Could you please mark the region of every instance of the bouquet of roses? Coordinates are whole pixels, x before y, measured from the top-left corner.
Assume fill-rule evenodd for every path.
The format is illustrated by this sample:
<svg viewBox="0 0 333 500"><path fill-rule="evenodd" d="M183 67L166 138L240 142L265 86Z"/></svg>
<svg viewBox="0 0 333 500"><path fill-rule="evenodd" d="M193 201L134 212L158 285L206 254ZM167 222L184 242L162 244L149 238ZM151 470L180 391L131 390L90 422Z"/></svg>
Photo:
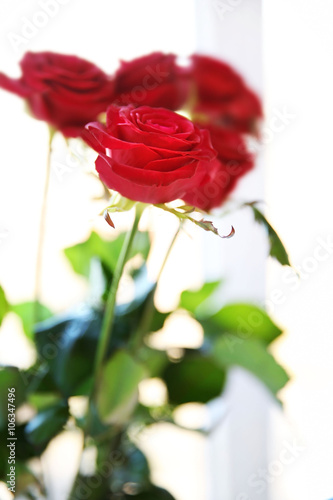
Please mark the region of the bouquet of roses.
<svg viewBox="0 0 333 500"><path fill-rule="evenodd" d="M241 366L258 376L276 396L289 377L268 351L269 346L282 332L262 308L245 303L229 304L208 313L201 305L222 285L219 281L205 283L199 291L183 291L176 311L160 312L155 305L154 296L164 264L155 282L148 279L146 262L151 246L148 231L138 231L140 218L146 209L162 210L179 219L179 227L166 254L167 259L177 236L186 222L221 236L206 214L223 205L241 177L253 168L255 159L247 147L247 135L259 136L262 113L260 100L238 73L225 63L203 55L193 55L186 66L179 65L174 54L155 53L122 63L114 75L108 75L93 64L77 57L46 52L25 54L21 62L22 77L13 80L0 72L0 87L16 94L25 100L32 115L48 124L50 132L50 152L47 170L36 274L36 296L32 302L11 305L0 287L0 322L7 313L12 312L21 318L24 330L36 352L35 364L25 371L8 365L0 368L0 435L8 438L9 423L16 423L17 450L14 476L5 449L0 450L0 479L7 481L9 491L24 494L29 498L45 498L45 482L36 464L52 439L65 429L79 429L83 436L83 449L95 448L96 460L92 473L86 474L79 469L68 498L155 500L173 498L168 492L152 483L147 459L139 448L134 432L156 423L168 422L178 426L174 411L181 405L192 402L205 403L221 395L230 366ZM74 271L93 282L97 262L103 281L100 297L64 314L54 315L41 301L40 284L45 210L48 188L52 139L56 133L81 141L97 153L96 171L109 197L103 215L110 226L115 228L115 212L133 211L133 224L129 231L107 241L93 231L88 240L64 251ZM151 339L179 309L203 326L203 343L197 348L157 349ZM289 265L288 256L278 236L254 202L242 204L253 212L256 220L264 225L269 235L271 255L284 265ZM166 400L158 406L147 405L139 396L140 383L157 378L166 388ZM119 304L116 300L120 280L126 274L134 284L134 297L129 303ZM15 421L3 403L11 395L17 409L24 404L30 407L34 417ZM79 414L74 410L73 399L79 397L84 401L84 410ZM245 323L251 333L244 338L240 327ZM235 235L233 229L223 239Z"/></svg>

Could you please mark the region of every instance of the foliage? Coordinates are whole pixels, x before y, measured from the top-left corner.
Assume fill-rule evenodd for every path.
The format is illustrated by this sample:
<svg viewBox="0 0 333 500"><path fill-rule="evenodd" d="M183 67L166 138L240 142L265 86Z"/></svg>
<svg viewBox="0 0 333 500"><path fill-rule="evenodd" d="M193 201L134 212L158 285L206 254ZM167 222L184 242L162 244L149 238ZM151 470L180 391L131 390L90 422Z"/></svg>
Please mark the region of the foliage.
<svg viewBox="0 0 333 500"><path fill-rule="evenodd" d="M0 320L10 311L21 319L24 332L36 348L36 363L26 371L4 366L0 371L0 438L6 437L7 408L3 403L7 398L7 387L15 387L17 409L26 404L35 415L28 421L17 421L16 434L20 442L17 454L17 469L24 480L17 482L22 493L34 484L41 496L46 487L34 475L30 468L30 459L39 459L50 442L63 430L74 426L86 433L85 446L97 448L97 458L95 470L92 476L77 475L70 498L76 500L83 491L90 499L101 500L116 494L119 499L154 500L173 500L171 494L151 483L148 461L131 439L132 429L146 427L159 422L175 423L173 415L178 406L190 402L206 403L220 395L227 382L229 370L234 366L240 366L259 378L276 397L288 380L288 376L269 351L270 344L283 333L281 329L258 305L241 303L223 305L212 313L204 305L223 291L223 281L205 283L198 291L186 290L181 295L177 310L185 312L204 329L204 342L196 349L183 348L176 359L166 350L153 348L152 335L163 328L171 313L160 312L153 303L156 284L149 280L145 264L150 247L149 233L140 232L135 238L126 266L127 279L133 281L133 297L126 303L117 305L105 362L95 396L87 407L85 415L78 417L71 409L71 398L78 396L88 399L92 395L94 387L94 358L105 312L106 292L113 278L125 236L121 233L115 240L105 240L96 233L91 233L87 240L65 250L65 254L74 272L88 280L95 288L96 273L91 271L98 265L102 279L98 297L90 300L65 313L53 315L45 305L27 302L11 306L0 288ZM141 381L157 377L166 386L167 399L161 407L148 407L140 402L138 388ZM6 454L2 451L0 455L0 479L5 480L7 472ZM32 322L35 309L42 321L36 325ZM110 471L103 479L107 466Z"/></svg>

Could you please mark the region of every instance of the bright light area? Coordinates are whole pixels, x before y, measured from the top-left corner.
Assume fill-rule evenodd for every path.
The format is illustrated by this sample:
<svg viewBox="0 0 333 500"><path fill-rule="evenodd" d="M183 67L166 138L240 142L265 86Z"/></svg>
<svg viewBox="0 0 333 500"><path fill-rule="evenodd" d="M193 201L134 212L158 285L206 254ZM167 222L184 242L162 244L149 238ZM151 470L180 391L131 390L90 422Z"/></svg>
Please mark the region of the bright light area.
<svg viewBox="0 0 333 500"><path fill-rule="evenodd" d="M313 2L301 0L273 2L266 0L264 4L264 62L268 113L266 122L269 128L276 110L284 110L285 120L279 130L274 132L268 145L267 168L267 196L270 218L287 245L292 260L300 275L300 280L289 270L270 265L268 295L276 320L288 328L288 333L275 348L280 360L290 369L292 380L282 394L285 407L284 421L276 437L276 449L271 458L277 460L285 439L295 439L301 448L290 465L285 465L282 472L271 485L273 500L326 500L333 497L332 471L333 467L333 426L332 422L333 404L333 339L332 284L333 280L332 171L332 146L333 74L332 69L333 35L331 23L333 16L333 3L328 0Z"/></svg>
<svg viewBox="0 0 333 500"><path fill-rule="evenodd" d="M161 406L166 403L167 397L167 391L166 387L164 383L161 379L157 378L151 378L142 381L139 385L139 399L140 403L148 407Z"/></svg>

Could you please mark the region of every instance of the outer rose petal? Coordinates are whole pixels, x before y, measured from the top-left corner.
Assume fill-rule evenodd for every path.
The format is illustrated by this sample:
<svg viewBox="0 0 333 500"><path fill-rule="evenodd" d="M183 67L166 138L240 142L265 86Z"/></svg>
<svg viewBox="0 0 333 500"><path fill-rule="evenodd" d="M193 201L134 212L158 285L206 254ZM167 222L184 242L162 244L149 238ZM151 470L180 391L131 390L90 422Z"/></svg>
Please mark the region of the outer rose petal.
<svg viewBox="0 0 333 500"><path fill-rule="evenodd" d="M25 85L22 79L16 79L10 78L4 74L0 72L0 88L4 89L17 95L24 98L28 96L30 92L29 88Z"/></svg>
<svg viewBox="0 0 333 500"><path fill-rule="evenodd" d="M205 175L207 166L203 162L196 165L196 169L190 165L182 173L184 177L180 178L179 174L172 176L173 172L166 173L161 184L161 172L154 172L150 171L148 176L146 170L142 174L135 169L114 163L112 159L104 155L100 155L96 161L96 169L101 179L109 188L114 190L126 197L133 200L151 204L164 203L180 198L183 198L186 192L199 184Z"/></svg>

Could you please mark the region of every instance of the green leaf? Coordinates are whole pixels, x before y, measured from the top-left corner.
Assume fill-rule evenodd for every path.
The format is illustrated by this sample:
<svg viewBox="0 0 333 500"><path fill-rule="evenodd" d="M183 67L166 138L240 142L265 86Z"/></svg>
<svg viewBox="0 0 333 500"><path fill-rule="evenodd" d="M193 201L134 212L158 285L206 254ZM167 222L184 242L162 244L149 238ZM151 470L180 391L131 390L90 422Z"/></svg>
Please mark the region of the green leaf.
<svg viewBox="0 0 333 500"><path fill-rule="evenodd" d="M140 357L140 361L143 362L148 372L150 377L158 377L168 364L169 360L165 351L163 350L159 350L151 348L144 344L140 349L138 354Z"/></svg>
<svg viewBox="0 0 333 500"><path fill-rule="evenodd" d="M220 285L221 281L217 281L213 282L208 282L203 285L202 288L197 291L184 291L181 295L179 307L187 310L194 314L196 310L204 301L208 299L217 288Z"/></svg>
<svg viewBox="0 0 333 500"><path fill-rule="evenodd" d="M149 280L148 276L148 272L145 264L135 272L134 277L134 284L135 290L134 297L132 301L124 304L119 305L117 308L117 315L122 316L127 315L136 311L142 307L146 300L149 300L151 293L153 293L156 287L155 283Z"/></svg>
<svg viewBox="0 0 333 500"><path fill-rule="evenodd" d="M244 339L257 339L270 343L280 335L282 331L271 319L264 310L254 305L243 303L238 303L234 304L231 304L224 307L209 319L210 323L213 322L216 327L217 335L222 332L226 332L234 334Z"/></svg>
<svg viewBox="0 0 333 500"><path fill-rule="evenodd" d="M0 428L4 427L8 421L8 403L14 404L16 409L24 402L25 398L25 394L26 388L23 379L19 370L15 367L5 367L0 369ZM15 389L15 391L11 392L7 389ZM9 394L13 394L15 396L9 398ZM9 401L9 399L13 399L13 401Z"/></svg>
<svg viewBox="0 0 333 500"><path fill-rule="evenodd" d="M142 451L135 446L132 442L126 439L121 442L119 448L119 456L118 463L116 463L110 479L111 490L114 494L122 492L125 485L131 484L140 490L147 488L150 482L149 480L150 472L148 462ZM99 461L103 467L103 465L108 458L103 456ZM109 455L109 447L106 445L106 450Z"/></svg>
<svg viewBox="0 0 333 500"><path fill-rule="evenodd" d="M2 287L0 285L0 326L5 316L9 311L10 306L9 305L4 291Z"/></svg>
<svg viewBox="0 0 333 500"><path fill-rule="evenodd" d="M36 473L32 471L29 464L22 462L18 462L16 468L16 475L17 479L15 487L15 490L17 498L23 498L32 500L45 499L45 491L44 486L40 479Z"/></svg>
<svg viewBox="0 0 333 500"><path fill-rule="evenodd" d="M192 402L196 402L205 403L220 395L225 382L225 371L218 366L214 358L201 355L197 350L194 353L188 354L178 363L169 363L161 377L166 384L169 396L169 403L177 405Z"/></svg>
<svg viewBox="0 0 333 500"><path fill-rule="evenodd" d="M93 369L92 357L96 350L104 313L103 308L97 309L86 306L75 309L65 315L54 316L48 320L37 325L35 337L39 361L44 363L48 366L51 377L64 396L68 397L72 395L87 394ZM146 304L151 301L151 295L156 285L148 280L145 266L134 277L135 291L132 302L116 306L115 319L107 355L110 356L115 350L128 347L128 343L137 329L146 308ZM152 304L152 324L149 324L149 331L161 328L167 316L158 312ZM43 391L48 393L48 388Z"/></svg>
<svg viewBox="0 0 333 500"><path fill-rule="evenodd" d="M175 500L175 498L167 491L166 490L153 485L149 488L149 489L140 493L136 495L127 495L127 494L123 497L127 500Z"/></svg>
<svg viewBox="0 0 333 500"><path fill-rule="evenodd" d="M33 393L28 396L28 402L33 406L39 411L46 409L51 406L53 406L61 400L61 396L59 394L51 392L47 392L45 393Z"/></svg>
<svg viewBox="0 0 333 500"><path fill-rule="evenodd" d="M35 364L28 369L21 372L22 377L25 384L27 388L27 392L29 396L33 394L41 394L54 393L55 395L62 396L50 373L50 368L44 361L46 360L38 359Z"/></svg>
<svg viewBox="0 0 333 500"><path fill-rule="evenodd" d="M263 214L252 204L248 204L251 208L254 214L255 219L258 223L263 225L267 229L269 238L270 246L270 256L278 261L282 265L286 265L291 266L290 260L286 250L281 240L276 232L271 225L267 220Z"/></svg>
<svg viewBox="0 0 333 500"><path fill-rule="evenodd" d="M117 443L113 448L109 441L105 441L99 444L96 465L96 473L92 476L87 476L79 475L76 481L71 495L69 500L76 500L86 498L97 500L104 500L107 498L118 498L125 499L123 491L127 489L132 489L142 491L150 491L151 485L149 479L150 472L147 460L144 454L125 436L116 435L114 439Z"/></svg>
<svg viewBox="0 0 333 500"><path fill-rule="evenodd" d="M166 320L169 316L171 312L165 313L163 313L157 310L155 306L153 306L152 311L151 319L150 320L149 331L152 332L156 332L162 329Z"/></svg>
<svg viewBox="0 0 333 500"><path fill-rule="evenodd" d="M83 431L87 433L94 438L96 437L100 439L101 436L104 436L110 433L110 426L107 424L102 422L96 406L96 403L92 400L90 400L89 409L89 414L86 413L85 415L79 418L76 418L76 423L78 427L82 428ZM89 396L91 395L92 391L92 386Z"/></svg>
<svg viewBox="0 0 333 500"><path fill-rule="evenodd" d="M147 270L145 264L134 273L134 283L135 291L134 298L131 302L117 306L116 310L115 333L116 337L123 340L117 347L127 347L129 342L133 337L138 328L142 330L142 335L160 330L163 326L165 321L171 313L162 313L157 310L154 304L154 296L156 287L156 283L149 280ZM118 335L122 330L122 336Z"/></svg>
<svg viewBox="0 0 333 500"><path fill-rule="evenodd" d="M33 419L29 421L25 428L25 435L30 443L37 446L46 444L54 437L61 432L69 417L67 402L62 401L56 405L42 411L36 415Z"/></svg>
<svg viewBox="0 0 333 500"><path fill-rule="evenodd" d="M72 267L75 272L89 279L90 269L90 262L92 258L96 257L113 272L116 266L126 234L122 233L115 240L103 240L97 233L92 232L86 241L65 249L64 252ZM129 261L134 255L141 254L146 261L148 255L150 246L148 232L138 232L135 237L130 255L128 259Z"/></svg>
<svg viewBox="0 0 333 500"><path fill-rule="evenodd" d="M104 421L108 423L122 422L126 421L137 402L138 383L144 378L146 372L144 367L133 359L129 354L121 350L111 357L104 367L97 397L97 405L100 417Z"/></svg>
<svg viewBox="0 0 333 500"><path fill-rule="evenodd" d="M64 250L65 255L69 261L74 271L79 274L89 278L90 270L90 262L93 257L97 257L110 268L114 270L116 262L120 252L123 239L118 238L112 241L103 240L97 233L92 232L87 240L81 243L75 245Z"/></svg>
<svg viewBox="0 0 333 500"><path fill-rule="evenodd" d="M87 308L79 308L66 315L55 316L36 327L36 331L35 338L40 362L45 362L49 368L50 374L55 383L65 397L79 394L79 389L86 380L91 376L93 369L92 359L95 351L102 322L102 311Z"/></svg>
<svg viewBox="0 0 333 500"><path fill-rule="evenodd" d="M75 482L69 495L68 500L88 499L91 500L105 500L106 498L110 498L110 489L104 473L102 477L100 474L85 476L82 474L78 474L75 480Z"/></svg>
<svg viewBox="0 0 333 500"><path fill-rule="evenodd" d="M36 316L39 321L43 321L51 317L53 313L44 305L39 302L31 301L17 304L11 306L11 311L13 312L21 319L23 330L26 335L28 339L33 340L34 334L34 321Z"/></svg>
<svg viewBox="0 0 333 500"><path fill-rule="evenodd" d="M271 354L267 350L266 346L261 342L257 340L244 340L232 335L222 336L215 344L213 352L216 362L223 368L235 365L242 367L249 371L262 381L274 395L288 382L289 378L283 367L279 365Z"/></svg>
<svg viewBox="0 0 333 500"><path fill-rule="evenodd" d="M172 422L173 424L172 413L173 409L167 405L163 405L163 407L155 408L157 407L151 408L139 403L136 407L132 417L131 416L131 421L138 426L138 429L142 429L158 422L165 421ZM161 409L165 410L162 415ZM167 413L167 418L165 418Z"/></svg>

